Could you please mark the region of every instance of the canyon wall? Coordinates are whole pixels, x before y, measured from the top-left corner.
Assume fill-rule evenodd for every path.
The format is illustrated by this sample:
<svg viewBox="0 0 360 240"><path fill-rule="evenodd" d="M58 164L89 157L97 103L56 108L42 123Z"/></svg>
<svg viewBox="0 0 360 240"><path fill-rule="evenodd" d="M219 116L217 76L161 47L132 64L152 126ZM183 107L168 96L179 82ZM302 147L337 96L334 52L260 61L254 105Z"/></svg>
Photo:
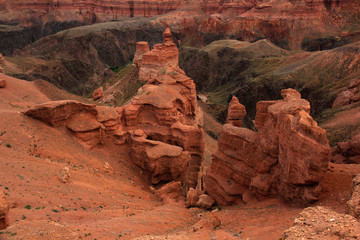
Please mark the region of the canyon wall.
<svg viewBox="0 0 360 240"><path fill-rule="evenodd" d="M23 23L30 24L34 22L41 21L45 22L52 21L77 21L89 24L133 17L149 17L162 14L175 10L185 2L184 0L163 0L159 1L149 0L145 1L133 0L129 1L119 0L104 0L98 1L90 0L86 1L80 0L43 0L39 1L19 0L14 1L4 1L0 2L0 11L2 12L0 21L4 23Z"/></svg>

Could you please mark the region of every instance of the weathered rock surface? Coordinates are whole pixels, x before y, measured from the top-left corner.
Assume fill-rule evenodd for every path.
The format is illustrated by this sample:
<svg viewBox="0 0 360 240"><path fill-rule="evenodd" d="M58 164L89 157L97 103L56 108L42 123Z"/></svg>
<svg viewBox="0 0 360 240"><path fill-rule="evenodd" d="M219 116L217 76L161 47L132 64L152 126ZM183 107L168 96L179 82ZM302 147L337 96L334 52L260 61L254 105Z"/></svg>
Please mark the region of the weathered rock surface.
<svg viewBox="0 0 360 240"><path fill-rule="evenodd" d="M9 205L6 197L4 192L1 189L0 192L0 230L6 228L8 225L8 219Z"/></svg>
<svg viewBox="0 0 360 240"><path fill-rule="evenodd" d="M347 203L347 213L353 216L358 219L360 218L360 174L354 178L352 183L353 185L352 190L352 194L350 199Z"/></svg>
<svg viewBox="0 0 360 240"><path fill-rule="evenodd" d="M318 197L319 190L318 183L323 177L328 165L330 149L326 135L326 131L317 126L316 122L309 116L310 108L308 101L302 99L299 93L292 89L286 89L281 91L284 100L258 102L255 122L258 132L228 124L224 124L218 144L218 150L214 153L212 163L205 177L205 191L221 205L230 204L242 201L242 196L249 188L256 196L271 195L278 195L287 200L304 203L315 201Z"/></svg>
<svg viewBox="0 0 360 240"><path fill-rule="evenodd" d="M331 210L327 208L318 206L319 207L311 207L307 208L300 213L299 217L296 218L294 222L294 226L285 231L283 235L283 239L289 240L302 239L327 239L331 240L340 239L359 239L360 233L360 223L353 217L349 215L340 214Z"/></svg>
<svg viewBox="0 0 360 240"><path fill-rule="evenodd" d="M152 184L165 183L175 181L181 182L185 194L190 187L195 188L198 182L198 173L202 162L205 142L202 126L203 121L201 111L197 108L195 84L178 66L178 49L172 41L171 31L167 29L164 33L164 42L155 46L152 51L147 52L140 48L136 56L143 59L139 70L142 80L147 82L143 87L139 89L137 94L128 105L116 108L84 104L73 101L60 101L41 104L25 112L26 115L36 118L55 126L65 125L74 135L75 139L87 148L92 148L109 140L118 145L126 145L129 149L133 162L147 173Z"/></svg>

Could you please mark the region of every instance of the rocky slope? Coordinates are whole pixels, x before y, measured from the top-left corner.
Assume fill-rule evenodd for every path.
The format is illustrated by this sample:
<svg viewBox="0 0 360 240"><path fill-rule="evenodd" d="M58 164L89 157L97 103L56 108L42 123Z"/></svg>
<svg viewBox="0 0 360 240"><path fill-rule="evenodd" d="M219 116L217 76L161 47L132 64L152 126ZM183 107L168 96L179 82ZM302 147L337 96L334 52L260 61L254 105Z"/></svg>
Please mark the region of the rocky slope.
<svg viewBox="0 0 360 240"><path fill-rule="evenodd" d="M208 93L208 102L222 108L216 109L214 106L214 112L223 123L226 118L226 112L228 103L234 94L246 108L248 116L253 119L255 115L256 103L261 100L271 100L280 99L280 89L290 87L299 91L303 97L309 100L312 106L312 115L318 118L326 118L322 111L331 108L338 94L352 81L357 79L360 73L358 68L359 42L350 44L331 50L312 52L287 51L278 47L266 40L261 40L253 43L231 40L221 40L212 43L200 49L192 48L184 48L180 55L180 65L190 77L194 79L199 91Z"/></svg>
<svg viewBox="0 0 360 240"><path fill-rule="evenodd" d="M10 57L6 60L10 63L4 66L6 73L13 76L28 80L43 79L71 92L80 95L86 95L104 82L112 73L109 68L111 66L116 68L126 65L133 58L135 51L135 42L141 40L149 41L150 46L160 41L164 27L160 24L153 24L147 20L134 19L129 21L107 23L88 26L66 30L42 39L26 47L23 52L19 52L16 57Z"/></svg>

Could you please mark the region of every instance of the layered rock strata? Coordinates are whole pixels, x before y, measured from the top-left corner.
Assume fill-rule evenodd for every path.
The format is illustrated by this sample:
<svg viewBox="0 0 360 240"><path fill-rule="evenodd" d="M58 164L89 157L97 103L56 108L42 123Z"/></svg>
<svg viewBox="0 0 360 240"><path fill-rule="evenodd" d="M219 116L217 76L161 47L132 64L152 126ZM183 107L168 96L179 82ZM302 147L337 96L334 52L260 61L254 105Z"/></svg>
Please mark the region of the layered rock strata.
<svg viewBox="0 0 360 240"><path fill-rule="evenodd" d="M149 179L152 184L164 183L176 180L181 182L186 191L191 187L196 188L198 180L198 173L202 162L205 142L202 126L202 114L197 106L195 84L178 66L178 50L172 39L171 31L167 29L164 33L164 43L155 45L153 51L145 51L141 48L135 56L142 59L139 70L141 80L146 81L145 85L139 89L137 94L128 105L116 108L84 104L73 101L60 101L41 104L25 112L26 115L39 119L54 126L65 125L73 134L76 139L87 148L91 149L96 146L111 141L118 145L123 145L127 146L134 163L145 171L149 173Z"/></svg>
<svg viewBox="0 0 360 240"><path fill-rule="evenodd" d="M323 177L328 165L330 150L325 130L321 129L309 114L310 110L310 103L301 97L300 93L292 89L281 90L284 100L272 101L261 101L257 103L257 111L255 122L258 132L235 126L231 123L224 124L218 143L218 149L213 155L212 163L205 177L205 191L215 199L218 204L224 205L242 202L245 195L250 191L257 196L272 195L278 195L287 200L303 203L307 203L317 200L320 189L318 183ZM234 116L234 111L232 107L229 111L229 116Z"/></svg>
<svg viewBox="0 0 360 240"><path fill-rule="evenodd" d="M166 13L175 10L186 1L180 0L168 0L156 1L150 0L144 1L134 0L130 1L118 0L105 0L97 1L93 0L87 1L72 0L60 1L46 0L36 1L23 0L19 1L11 1L6 2L0 1L0 10L3 16L0 20L4 22L14 23L15 22L27 23L32 20L32 21L49 20L54 19L60 21L77 21L84 22L88 24L132 17L149 17Z"/></svg>

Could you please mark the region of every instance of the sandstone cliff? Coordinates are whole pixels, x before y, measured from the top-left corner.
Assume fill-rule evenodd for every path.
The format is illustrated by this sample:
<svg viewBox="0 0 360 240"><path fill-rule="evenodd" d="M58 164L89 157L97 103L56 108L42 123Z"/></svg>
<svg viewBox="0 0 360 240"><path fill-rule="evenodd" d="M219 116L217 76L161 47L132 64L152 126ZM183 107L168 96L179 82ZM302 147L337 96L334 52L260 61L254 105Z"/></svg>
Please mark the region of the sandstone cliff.
<svg viewBox="0 0 360 240"><path fill-rule="evenodd" d="M242 202L249 191L258 196L269 195L278 195L287 200L295 202L308 203L317 200L320 189L318 184L325 174L329 159L330 149L326 135L326 131L317 126L316 122L309 116L310 108L308 101L302 99L299 93L292 89L281 90L284 100L258 102L255 122L258 132L236 126L230 123L224 125L219 140L218 149L213 156L213 160L205 178L205 189L208 194L216 199L217 203L222 205ZM229 111L229 117L234 115L233 103Z"/></svg>

